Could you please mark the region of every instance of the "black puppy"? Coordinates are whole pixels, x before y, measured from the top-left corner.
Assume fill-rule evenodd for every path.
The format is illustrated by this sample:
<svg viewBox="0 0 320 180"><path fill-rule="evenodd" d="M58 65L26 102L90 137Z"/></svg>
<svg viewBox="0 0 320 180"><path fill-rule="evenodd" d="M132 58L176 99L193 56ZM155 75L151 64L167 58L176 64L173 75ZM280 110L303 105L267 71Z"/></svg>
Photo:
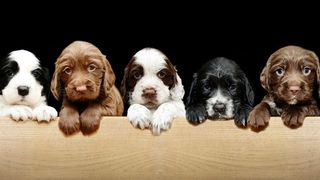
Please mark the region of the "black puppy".
<svg viewBox="0 0 320 180"><path fill-rule="evenodd" d="M196 73L194 75L186 105L186 117L189 122L193 124L198 124L209 118L210 119L229 119L233 118L236 125L240 127L246 127L248 114L251 110L254 103L254 93L248 80L245 74L235 62L223 57L218 57L204 64L200 70Z"/></svg>

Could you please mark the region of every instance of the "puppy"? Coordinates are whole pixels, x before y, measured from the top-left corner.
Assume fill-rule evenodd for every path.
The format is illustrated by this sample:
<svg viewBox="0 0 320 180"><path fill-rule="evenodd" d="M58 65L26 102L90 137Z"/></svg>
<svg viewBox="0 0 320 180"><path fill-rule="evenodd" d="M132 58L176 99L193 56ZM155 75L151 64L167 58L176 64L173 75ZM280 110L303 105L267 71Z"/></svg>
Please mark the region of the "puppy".
<svg viewBox="0 0 320 180"><path fill-rule="evenodd" d="M0 116L7 116L17 121L21 120L24 121L30 119L41 121L47 121L54 120L57 116L57 111L53 107L47 106L47 99L50 93L49 86L50 77L47 69L41 66L39 61L33 53L25 50L18 50L10 52L6 58L1 60L0 65Z"/></svg>
<svg viewBox="0 0 320 180"><path fill-rule="evenodd" d="M97 47L87 42L79 41L75 41L65 48L57 59L55 65L55 70L51 84L51 90L54 96L58 100L63 99L61 111L60 112L59 127L65 135L69 135L81 130L85 136L94 132L99 128L100 122L102 116L120 116L123 112L123 102L120 94L114 84L115 82L115 75L110 64L106 58Z"/></svg>
<svg viewBox="0 0 320 180"><path fill-rule="evenodd" d="M201 123L207 119L229 119L233 118L236 125L240 127L246 127L247 117L252 108L254 101L254 93L249 82L244 73L237 64L233 61L223 57L218 57L204 64L200 70L196 73L194 75L186 105L186 117L189 122L193 124L197 124Z"/></svg>
<svg viewBox="0 0 320 180"><path fill-rule="evenodd" d="M184 95L184 89L180 78L175 68L166 56L158 50L153 48L144 48L136 53L125 68L120 90L124 100L129 103L130 107L128 109L127 116L130 123L135 127L143 129L148 128L152 129L152 133L155 135L159 135L164 130L168 130L170 127L174 118L179 117L185 117L185 109L182 99Z"/></svg>
<svg viewBox="0 0 320 180"><path fill-rule="evenodd" d="M319 115L319 111L316 100L319 93L319 62L318 58L314 52L295 46L286 46L273 53L269 58L260 76L261 85L267 92L267 94L261 102L261 103L256 106L250 114L248 120L252 129L257 130L264 129L268 124L270 116L281 116L282 119L285 125L294 128L301 126L306 116L310 116Z"/></svg>

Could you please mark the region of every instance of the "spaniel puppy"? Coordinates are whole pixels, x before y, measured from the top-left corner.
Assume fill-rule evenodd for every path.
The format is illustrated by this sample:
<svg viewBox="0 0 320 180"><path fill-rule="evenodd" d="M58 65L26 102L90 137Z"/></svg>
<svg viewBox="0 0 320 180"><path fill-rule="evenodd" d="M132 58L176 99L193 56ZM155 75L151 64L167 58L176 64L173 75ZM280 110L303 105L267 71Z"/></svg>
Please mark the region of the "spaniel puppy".
<svg viewBox="0 0 320 180"><path fill-rule="evenodd" d="M174 118L179 117L185 117L185 109L182 99L184 95L184 89L180 77L179 77L175 68L166 56L158 50L153 48L144 48L135 54L126 67L124 73L124 77L123 77L120 90L124 100L130 104L127 114L129 122L135 127L142 128L140 129L151 128L154 135L159 135L162 130L167 130L169 129Z"/></svg>
<svg viewBox="0 0 320 180"><path fill-rule="evenodd" d="M53 107L47 106L47 99L50 92L49 87L49 74L47 69L41 66L39 61L33 53L25 50L17 50L11 52L5 59L0 60L0 116L7 116L17 121L22 120L24 121L30 119L41 121L47 121L54 120L57 116L57 111Z"/></svg>
<svg viewBox="0 0 320 180"><path fill-rule="evenodd" d="M61 111L60 112L59 127L67 136L81 130L85 136L94 132L99 128L100 122L102 116L120 116L123 112L123 102L120 94L114 84L115 82L115 75L110 64L106 58L97 47L87 42L79 41L75 41L65 48L57 59L55 65L55 70L51 84L51 90L54 96L58 101L61 97L63 99Z"/></svg>
<svg viewBox="0 0 320 180"><path fill-rule="evenodd" d="M285 125L293 128L301 126L306 116L310 116L319 115L316 98L318 98L319 92L319 75L320 71L318 58L314 52L295 46L286 46L273 53L269 58L260 76L260 80L263 88L267 91L267 94L261 102L261 103L256 106L250 114L248 119L249 123L253 130L260 130L265 128L268 124L270 116L281 116L282 119Z"/></svg>
<svg viewBox="0 0 320 180"><path fill-rule="evenodd" d="M186 105L186 117L189 122L193 124L197 124L201 123L207 119L229 119L233 118L236 125L240 127L246 127L247 117L252 108L254 101L254 93L249 82L244 73L237 64L233 61L223 57L218 57L204 64L198 72L194 74L192 83Z"/></svg>

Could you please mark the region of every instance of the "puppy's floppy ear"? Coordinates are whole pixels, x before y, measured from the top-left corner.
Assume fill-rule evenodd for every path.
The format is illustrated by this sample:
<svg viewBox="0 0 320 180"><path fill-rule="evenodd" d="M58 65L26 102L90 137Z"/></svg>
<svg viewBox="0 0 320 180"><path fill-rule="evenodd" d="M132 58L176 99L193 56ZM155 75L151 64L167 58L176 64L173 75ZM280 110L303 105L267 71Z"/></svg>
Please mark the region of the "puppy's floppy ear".
<svg viewBox="0 0 320 180"><path fill-rule="evenodd" d="M193 76L193 80L190 87L189 94L187 99L186 106L190 106L191 104L195 103L197 97L196 93L197 95L197 90L198 86L197 88L198 79L198 75L196 72Z"/></svg>
<svg viewBox="0 0 320 180"><path fill-rule="evenodd" d="M55 70L51 81L51 91L56 100L60 100L61 92L61 86L59 74L60 74L60 70L59 65L56 64Z"/></svg>
<svg viewBox="0 0 320 180"><path fill-rule="evenodd" d="M320 97L320 70L319 59L317 55L312 51L308 51L310 56L311 56L312 60L313 58L316 64L316 74L318 87L317 87L318 89L318 93Z"/></svg>
<svg viewBox="0 0 320 180"><path fill-rule="evenodd" d="M121 82L120 88L120 92L124 102L126 102L128 97L127 96L127 80L129 76L129 68L128 64L125 68L124 73L124 75Z"/></svg>
<svg viewBox="0 0 320 180"><path fill-rule="evenodd" d="M115 79L116 79L115 75L111 66L105 55L102 55L102 59L104 66L105 70L104 74L104 78L103 83L104 81L103 87L105 92L111 91L110 90L114 84L115 83Z"/></svg>
<svg viewBox="0 0 320 180"><path fill-rule="evenodd" d="M50 81L50 73L48 68L44 67L40 68L42 69L44 81L44 85L42 86L44 86L42 92L43 95L45 95L47 100L48 100L50 93L50 88L49 90L50 84L49 85Z"/></svg>
<svg viewBox="0 0 320 180"><path fill-rule="evenodd" d="M179 76L177 73L177 71L175 75L176 82L175 86L170 90L170 94L172 99L175 100L182 100L185 93L181 78Z"/></svg>
<svg viewBox="0 0 320 180"><path fill-rule="evenodd" d="M269 83L270 63L274 56L275 55L271 55L268 60L266 65L262 71L260 75L260 81L263 88L268 92L270 92L271 89Z"/></svg>
<svg viewBox="0 0 320 180"><path fill-rule="evenodd" d="M254 104L254 93L250 83L249 82L246 76L244 75L243 74L244 80L245 90L246 96L246 100L250 106L253 106Z"/></svg>

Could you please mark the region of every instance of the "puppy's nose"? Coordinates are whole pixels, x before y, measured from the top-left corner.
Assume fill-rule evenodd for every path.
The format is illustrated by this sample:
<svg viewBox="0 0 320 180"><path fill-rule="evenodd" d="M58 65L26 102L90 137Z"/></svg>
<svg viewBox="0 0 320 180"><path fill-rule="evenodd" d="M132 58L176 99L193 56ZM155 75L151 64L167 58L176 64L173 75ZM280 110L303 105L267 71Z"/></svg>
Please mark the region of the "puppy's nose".
<svg viewBox="0 0 320 180"><path fill-rule="evenodd" d="M213 107L216 112L220 112L221 113L225 112L226 107L225 104L221 103L216 103L216 105L215 103Z"/></svg>
<svg viewBox="0 0 320 180"><path fill-rule="evenodd" d="M292 94L296 94L301 90L300 86L290 86L289 89Z"/></svg>
<svg viewBox="0 0 320 180"><path fill-rule="evenodd" d="M76 89L76 91L80 92L88 90L86 89L88 88L84 85L80 85L82 86L77 86Z"/></svg>
<svg viewBox="0 0 320 180"><path fill-rule="evenodd" d="M25 96L29 94L29 87L27 86L18 86L17 91L18 89L18 94L22 96Z"/></svg>
<svg viewBox="0 0 320 180"><path fill-rule="evenodd" d="M143 89L143 93L142 96L148 99L154 99L156 96L156 90L153 88L145 88L147 89Z"/></svg>

